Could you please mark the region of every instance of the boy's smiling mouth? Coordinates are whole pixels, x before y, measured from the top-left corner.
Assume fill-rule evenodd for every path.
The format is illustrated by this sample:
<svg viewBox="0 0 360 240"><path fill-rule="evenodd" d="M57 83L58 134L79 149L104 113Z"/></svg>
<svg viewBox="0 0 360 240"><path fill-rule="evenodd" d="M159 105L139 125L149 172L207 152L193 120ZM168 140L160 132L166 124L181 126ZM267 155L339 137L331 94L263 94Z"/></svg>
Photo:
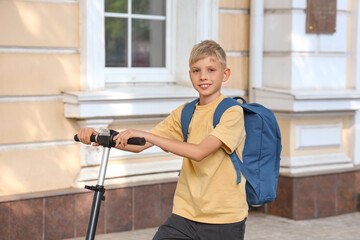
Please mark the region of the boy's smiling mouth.
<svg viewBox="0 0 360 240"><path fill-rule="evenodd" d="M207 89L210 85L211 84L200 84L199 86L203 89Z"/></svg>

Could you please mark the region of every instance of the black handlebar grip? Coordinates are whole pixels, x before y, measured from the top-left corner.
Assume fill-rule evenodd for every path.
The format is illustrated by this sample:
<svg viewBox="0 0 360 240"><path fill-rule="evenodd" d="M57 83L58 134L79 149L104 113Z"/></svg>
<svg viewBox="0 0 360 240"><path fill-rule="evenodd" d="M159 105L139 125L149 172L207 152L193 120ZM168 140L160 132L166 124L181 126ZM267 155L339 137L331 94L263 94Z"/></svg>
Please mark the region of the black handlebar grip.
<svg viewBox="0 0 360 240"><path fill-rule="evenodd" d="M96 135L91 135L90 140L92 142L96 142ZM74 141L78 142L81 140L79 140L77 135L78 134L74 135Z"/></svg>
<svg viewBox="0 0 360 240"><path fill-rule="evenodd" d="M146 142L145 138L133 137L135 138L130 138L127 143L133 145L140 145L142 146L146 144ZM96 135L91 135L90 140L92 142L96 142ZM77 135L78 134L74 135L74 140L77 142L81 141L79 140ZM114 143L112 139L111 142L114 147L115 143L115 141ZM114 135L113 137L117 135L117 132L116 134L112 134Z"/></svg>
<svg viewBox="0 0 360 240"><path fill-rule="evenodd" d="M126 143L133 145L141 145L141 146L145 145L146 141L145 138L133 137L135 138L131 138L127 140L129 141Z"/></svg>
<svg viewBox="0 0 360 240"><path fill-rule="evenodd" d="M92 134L90 138L91 143L92 142L96 142L96 138L97 136Z"/></svg>

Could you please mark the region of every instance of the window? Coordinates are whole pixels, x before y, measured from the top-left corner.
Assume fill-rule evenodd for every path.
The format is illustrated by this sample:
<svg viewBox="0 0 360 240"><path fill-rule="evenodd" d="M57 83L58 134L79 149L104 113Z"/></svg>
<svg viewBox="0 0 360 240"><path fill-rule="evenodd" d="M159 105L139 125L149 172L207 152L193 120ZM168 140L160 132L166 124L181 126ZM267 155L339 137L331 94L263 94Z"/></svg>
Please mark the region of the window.
<svg viewBox="0 0 360 240"><path fill-rule="evenodd" d="M171 64L172 62L172 56L170 47L172 44L171 15L171 10L172 6L171 0L105 0L105 83L133 82L166 82L173 81Z"/></svg>

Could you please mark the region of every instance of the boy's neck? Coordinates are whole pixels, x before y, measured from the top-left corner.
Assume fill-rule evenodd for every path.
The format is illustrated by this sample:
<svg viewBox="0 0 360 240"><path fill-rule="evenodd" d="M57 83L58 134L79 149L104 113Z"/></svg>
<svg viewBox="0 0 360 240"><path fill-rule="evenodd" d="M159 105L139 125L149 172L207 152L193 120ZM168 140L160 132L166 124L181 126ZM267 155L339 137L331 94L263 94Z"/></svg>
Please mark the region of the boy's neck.
<svg viewBox="0 0 360 240"><path fill-rule="evenodd" d="M220 93L217 95L209 97L205 96L199 96L199 103L197 104L202 105L206 105L211 103L217 100L222 94L223 93Z"/></svg>

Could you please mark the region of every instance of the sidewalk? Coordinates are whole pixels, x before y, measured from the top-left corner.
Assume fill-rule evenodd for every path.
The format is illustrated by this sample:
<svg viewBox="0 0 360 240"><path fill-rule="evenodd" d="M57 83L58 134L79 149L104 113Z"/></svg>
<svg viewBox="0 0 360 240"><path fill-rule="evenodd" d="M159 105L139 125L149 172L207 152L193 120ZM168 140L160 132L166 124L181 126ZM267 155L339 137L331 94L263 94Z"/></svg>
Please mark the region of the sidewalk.
<svg viewBox="0 0 360 240"><path fill-rule="evenodd" d="M326 218L312 220L296 221L288 219L260 213L251 212L246 223L246 227L245 240L316 240L320 240L324 239L329 240L360 240L360 212ZM126 232L97 235L95 239L98 240L151 240L157 230L156 228L140 230ZM70 240L82 240L86 237L81 238L75 238Z"/></svg>

